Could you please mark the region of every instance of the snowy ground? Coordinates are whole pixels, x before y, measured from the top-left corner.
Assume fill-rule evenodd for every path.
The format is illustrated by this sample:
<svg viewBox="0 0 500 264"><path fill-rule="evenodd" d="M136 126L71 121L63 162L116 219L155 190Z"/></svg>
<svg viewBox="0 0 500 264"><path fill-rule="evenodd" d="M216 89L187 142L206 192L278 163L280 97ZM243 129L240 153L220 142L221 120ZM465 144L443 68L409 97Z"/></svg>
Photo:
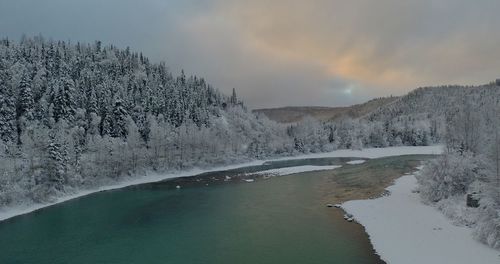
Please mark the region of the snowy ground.
<svg viewBox="0 0 500 264"><path fill-rule="evenodd" d="M366 162L366 160L352 160L354 161L345 162L350 165L354 165L361 164Z"/></svg>
<svg viewBox="0 0 500 264"><path fill-rule="evenodd" d="M456 264L467 263L488 264L500 263L500 252L490 248L474 240L471 235L471 228L454 226L440 211L432 207L422 204L418 194L412 192L417 186L416 178L412 175L406 175L397 180L395 184L388 188L392 195L371 200L362 200L345 202L342 206L348 213L353 215L356 220L364 226L377 253L388 263L403 263L407 264L418 263L451 263Z"/></svg>
<svg viewBox="0 0 500 264"><path fill-rule="evenodd" d="M19 215L29 213L42 208L100 191L117 189L129 186L153 182L179 177L194 176L206 172L228 170L244 167L251 166L261 165L270 160L258 160L250 162L228 166L218 167L206 170L204 169L195 169L179 173L166 174L150 173L143 176L139 176L125 180L115 184L101 187L96 189L81 191L75 194L62 197L51 203L22 206L0 210L0 221ZM377 148L369 148L361 150L338 150L333 152L309 154L291 157L285 157L271 160L273 161L282 160L294 160L308 158L346 157L371 158L376 158L392 156L416 154L438 154L442 153L442 146L432 146L412 147L403 146L399 147Z"/></svg>
<svg viewBox="0 0 500 264"><path fill-rule="evenodd" d="M327 170L331 170L342 167L337 165L329 166L317 166L307 165L305 166L299 166L273 169L262 171L255 173L250 173L247 175L261 175L280 176L287 175L306 172L317 171Z"/></svg>
<svg viewBox="0 0 500 264"><path fill-rule="evenodd" d="M285 157L272 160L292 160L308 158L318 158L341 157L346 157L369 158L379 158L384 157L404 155L423 154L441 154L443 150L443 147L439 145L435 146L401 146L397 147L377 148L368 148L360 150L337 150L332 152L318 153L308 154L291 157Z"/></svg>

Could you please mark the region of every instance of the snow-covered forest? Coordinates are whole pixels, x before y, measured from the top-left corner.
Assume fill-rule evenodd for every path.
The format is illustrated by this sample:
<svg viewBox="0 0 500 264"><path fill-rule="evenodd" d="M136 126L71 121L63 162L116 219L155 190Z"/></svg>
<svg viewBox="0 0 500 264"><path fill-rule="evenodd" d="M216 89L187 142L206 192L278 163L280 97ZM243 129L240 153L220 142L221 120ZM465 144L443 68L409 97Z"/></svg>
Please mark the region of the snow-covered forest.
<svg viewBox="0 0 500 264"><path fill-rule="evenodd" d="M419 190L424 201L434 205L457 224L470 226L474 228L474 236L480 241L500 250L500 133L499 129L500 121L499 105L500 95L499 82L477 87L444 87L439 90L431 89L416 91L425 93L426 98L424 107L429 107L445 117L446 131L444 141L446 148L445 153L435 160L429 162L420 173L418 179L420 186Z"/></svg>
<svg viewBox="0 0 500 264"><path fill-rule="evenodd" d="M442 139L445 131L442 123L424 116L409 114L383 118L346 119L338 122L321 122L311 119L292 125L279 124L251 113L237 96L235 90L227 97L198 76L186 76L183 72L175 76L164 63L153 63L142 54L98 42L87 44L45 40L41 37L25 38L18 42L4 39L0 43L0 207L11 206L21 203L42 203L84 189L90 189L119 181L126 177L141 175L146 171L167 172L241 162L247 160L304 153L328 151L341 148L381 147L399 145L426 145L438 142Z"/></svg>

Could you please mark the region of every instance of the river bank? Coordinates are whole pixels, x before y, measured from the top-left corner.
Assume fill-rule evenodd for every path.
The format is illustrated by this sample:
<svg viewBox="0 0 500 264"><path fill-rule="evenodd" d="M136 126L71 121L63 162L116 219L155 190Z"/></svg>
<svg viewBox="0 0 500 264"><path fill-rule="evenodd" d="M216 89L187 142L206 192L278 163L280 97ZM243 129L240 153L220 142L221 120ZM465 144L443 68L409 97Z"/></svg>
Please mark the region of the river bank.
<svg viewBox="0 0 500 264"><path fill-rule="evenodd" d="M348 201L341 206L347 212L353 215L357 222L364 226L376 251L385 262L392 263L405 263L409 264L426 263L454 263L458 264L477 263L486 264L500 263L500 253L472 239L471 228L455 226L438 210L422 203L418 194L413 192L417 186L416 178L412 175L406 175L396 180L395 184L388 188L390 195L376 199Z"/></svg>
<svg viewBox="0 0 500 264"><path fill-rule="evenodd" d="M402 146L400 147L376 148L369 148L361 150L341 150L325 153L317 153L302 155L291 157L285 157L268 160L258 160L239 164L216 167L209 169L193 169L186 171L167 174L161 174L153 172L146 173L145 175L138 175L124 179L119 182L93 189L79 191L59 198L49 203L40 204L20 205L14 207L4 208L0 211L0 221L5 220L20 215L25 214L53 205L94 193L110 190L118 189L130 186L176 178L186 177L190 177L206 173L218 171L232 170L245 167L261 165L271 161L290 161L304 159L344 157L376 158L403 155L420 154L440 154L442 150L442 146L435 146L413 147Z"/></svg>

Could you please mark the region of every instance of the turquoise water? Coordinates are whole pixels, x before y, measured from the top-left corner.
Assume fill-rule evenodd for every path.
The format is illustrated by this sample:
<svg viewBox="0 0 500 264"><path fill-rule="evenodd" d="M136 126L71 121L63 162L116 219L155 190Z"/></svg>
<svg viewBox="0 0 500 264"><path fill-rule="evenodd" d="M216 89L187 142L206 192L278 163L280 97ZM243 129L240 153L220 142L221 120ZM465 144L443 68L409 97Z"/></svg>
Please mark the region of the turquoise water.
<svg viewBox="0 0 500 264"><path fill-rule="evenodd" d="M260 179L253 183L231 182L216 182L209 184L192 182L178 191L173 186L180 181L149 184L118 190L98 193L46 208L27 215L19 216L0 223L0 264L15 263L185 263L381 263L380 259L375 255L366 235L359 225L343 221L341 210L324 207L324 187L330 181L328 173L318 173L304 173L264 180ZM337 164L338 160L332 159L327 164ZM211 175L230 174L226 172Z"/></svg>

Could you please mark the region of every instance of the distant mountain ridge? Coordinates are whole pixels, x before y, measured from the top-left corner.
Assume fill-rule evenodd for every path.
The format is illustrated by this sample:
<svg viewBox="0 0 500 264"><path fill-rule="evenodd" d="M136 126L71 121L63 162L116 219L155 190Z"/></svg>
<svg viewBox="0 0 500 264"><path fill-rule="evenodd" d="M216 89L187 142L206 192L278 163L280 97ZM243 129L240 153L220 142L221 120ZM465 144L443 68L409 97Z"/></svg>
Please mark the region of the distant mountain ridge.
<svg viewBox="0 0 500 264"><path fill-rule="evenodd" d="M362 117L374 111L380 107L392 103L401 97L396 97L392 96L390 97L375 98L364 103L345 107L319 107L313 106L291 107L256 109L252 111L257 114L262 114L274 121L281 123L293 123L302 121L305 118L309 116L322 121L335 121L347 118L357 118Z"/></svg>
<svg viewBox="0 0 500 264"><path fill-rule="evenodd" d="M303 121L307 116L312 117L321 121L339 121L347 118L358 119L364 119L368 121L388 121L403 116L410 116L424 118L441 118L459 105L465 103L465 98L473 98L474 101L486 104L486 100L494 98L500 98L500 80L483 85L469 86L455 85L424 87L417 88L405 95L396 97L392 96L373 99L364 103L345 107L310 107L306 106L298 107L288 107L261 109L256 109L252 111L257 114L262 114L274 121L281 123L293 123Z"/></svg>
<svg viewBox="0 0 500 264"><path fill-rule="evenodd" d="M418 88L405 95L398 98L392 102L380 106L361 117L370 121L385 121L402 116L425 116L428 118L444 117L446 114L450 114L456 112L456 108L467 104L471 104L471 100L476 103L482 105L488 104L490 100L499 100L500 96L500 81L482 85L472 86L451 85L445 86L424 87Z"/></svg>

